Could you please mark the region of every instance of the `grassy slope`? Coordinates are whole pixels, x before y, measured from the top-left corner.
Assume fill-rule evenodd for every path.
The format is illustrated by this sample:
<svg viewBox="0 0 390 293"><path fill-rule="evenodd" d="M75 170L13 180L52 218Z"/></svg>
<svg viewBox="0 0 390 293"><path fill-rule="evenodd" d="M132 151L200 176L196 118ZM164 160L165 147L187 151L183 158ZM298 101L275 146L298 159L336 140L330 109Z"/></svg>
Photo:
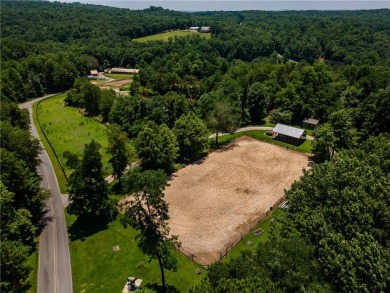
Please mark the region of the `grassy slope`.
<svg viewBox="0 0 390 293"><path fill-rule="evenodd" d="M159 34L147 36L145 37L134 39L134 41L140 42L157 41L155 40L169 41L167 40L171 37L178 36L197 35L200 35L205 38L209 39L211 38L211 34L202 34L198 32L186 31L170 31L172 32L167 32Z"/></svg>
<svg viewBox="0 0 390 293"><path fill-rule="evenodd" d="M127 277L131 276L143 279L142 285L146 285L146 283L161 283L159 266L157 261L148 262L148 257L142 254L139 250L135 241L136 231L129 228L125 229L120 222L116 220L100 230L96 222L93 228L96 231L87 231L88 237L84 239L77 239L77 235L72 236L72 231L80 231L80 225L88 226L86 222L72 225L77 218L66 213L66 217L70 233L70 247L74 292L121 292L126 282ZM168 284L175 287L182 292L186 292L191 287L199 281L205 275L205 271L198 265L179 253L176 253L179 264L179 271L174 273L166 270L166 279ZM120 244L120 250L114 253L112 248L115 243ZM202 273L197 276L195 272L197 268L202 269Z"/></svg>
<svg viewBox="0 0 390 293"><path fill-rule="evenodd" d="M38 114L42 127L56 152L68 176L72 171L65 166L65 160L63 157L63 152L68 151L81 155L85 144L89 143L93 139L102 145L100 151L102 155L103 166L108 166L109 155L104 151L107 146L106 127L93 119L85 117L79 113L78 109L71 107L64 107L63 102L65 95L61 95L44 100L38 106ZM109 174L110 169L105 170L105 174Z"/></svg>

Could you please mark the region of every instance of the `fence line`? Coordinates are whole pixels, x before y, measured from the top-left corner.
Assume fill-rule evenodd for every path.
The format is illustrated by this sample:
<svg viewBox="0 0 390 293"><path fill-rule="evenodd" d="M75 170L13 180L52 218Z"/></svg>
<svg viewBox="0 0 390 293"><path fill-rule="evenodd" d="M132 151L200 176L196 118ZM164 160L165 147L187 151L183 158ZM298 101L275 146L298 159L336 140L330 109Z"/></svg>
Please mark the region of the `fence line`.
<svg viewBox="0 0 390 293"><path fill-rule="evenodd" d="M192 253L188 251L181 246L180 246L178 250L181 253L188 258L202 266L203 268L207 269L209 268L209 264L208 263L202 260L198 257Z"/></svg>
<svg viewBox="0 0 390 293"><path fill-rule="evenodd" d="M234 241L229 244L224 250L219 252L219 259L215 262L218 262L225 257L226 257L229 252L241 241L263 220L274 210L286 199L283 195L274 205L271 206L269 210L260 214L254 224L250 224L248 229L241 233L240 237L239 237ZM188 251L181 246L179 250L182 254L203 267L203 268L208 269L210 265L211 264L209 264L192 253Z"/></svg>

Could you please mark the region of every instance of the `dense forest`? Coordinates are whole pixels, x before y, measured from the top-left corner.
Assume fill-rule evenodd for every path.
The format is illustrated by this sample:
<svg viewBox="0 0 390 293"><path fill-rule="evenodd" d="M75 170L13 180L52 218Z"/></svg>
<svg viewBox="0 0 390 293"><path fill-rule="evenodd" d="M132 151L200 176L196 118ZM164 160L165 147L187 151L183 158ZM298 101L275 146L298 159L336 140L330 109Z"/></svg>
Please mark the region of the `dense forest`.
<svg viewBox="0 0 390 293"><path fill-rule="evenodd" d="M65 101L68 106L83 108L85 115L101 117L103 122L119 125L115 137L127 137L133 140L143 169L162 169L169 174L175 167L175 163L186 163L202 157L207 147L207 131L233 131L241 125L261 124L267 116L271 121L299 125L305 117L319 118L322 124L314 132L313 151L317 164L286 192L289 208L285 217L273 224L272 235L268 241L231 262L212 266L203 282L191 290L195 292L229 292L260 287L267 291L293 292L298 291L342 292L351 291L386 292L390 287L390 207L389 146L390 110L390 19L388 10L356 11L340 11L270 12L260 11L183 13L155 7L136 11L101 6L28 1L1 1L1 187L2 225L1 230L2 288L6 293L26 290L28 270L27 256L34 248L36 236L44 225L44 201L48 194L39 187L39 177L37 172L39 145L28 133L28 116L15 104L49 93L68 91ZM91 69L103 70L110 67L140 68L140 74L135 76L128 95L120 96L92 85L86 77ZM208 40L199 36L175 37L166 41L137 42L132 39L166 31L202 25L211 26L212 37ZM75 168L75 183L83 168L82 162ZM99 148L91 143L90 147L97 153ZM120 177L123 172L121 165L116 172Z"/></svg>

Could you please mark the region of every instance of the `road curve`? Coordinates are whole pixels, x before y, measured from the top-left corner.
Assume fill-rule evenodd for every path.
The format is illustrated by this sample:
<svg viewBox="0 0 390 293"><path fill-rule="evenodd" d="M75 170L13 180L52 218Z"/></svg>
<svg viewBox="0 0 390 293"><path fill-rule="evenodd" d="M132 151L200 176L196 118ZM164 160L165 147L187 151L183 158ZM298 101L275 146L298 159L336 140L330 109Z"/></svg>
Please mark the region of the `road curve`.
<svg viewBox="0 0 390 293"><path fill-rule="evenodd" d="M274 127L258 126L247 126L249 127L245 127L237 129L235 132L242 132L254 130L273 130ZM310 140L314 140L314 137L307 135L306 134L306 139ZM219 137L220 136L228 135L230 133L219 133ZM214 133L210 135L209 138L215 138L216 134Z"/></svg>
<svg viewBox="0 0 390 293"><path fill-rule="evenodd" d="M41 163L37 170L42 178L41 186L51 191L52 195L48 200L46 205L49 210L47 215L52 217L53 219L45 228L40 236L38 268L38 280L37 293L73 293L69 247L68 242L67 229L61 195L56 176L50 160L42 144L42 151L40 154ZM19 105L19 107L28 110L30 118L31 132L33 136L39 139L38 134L33 122L33 115L32 108L33 104L41 100L54 95L49 95Z"/></svg>

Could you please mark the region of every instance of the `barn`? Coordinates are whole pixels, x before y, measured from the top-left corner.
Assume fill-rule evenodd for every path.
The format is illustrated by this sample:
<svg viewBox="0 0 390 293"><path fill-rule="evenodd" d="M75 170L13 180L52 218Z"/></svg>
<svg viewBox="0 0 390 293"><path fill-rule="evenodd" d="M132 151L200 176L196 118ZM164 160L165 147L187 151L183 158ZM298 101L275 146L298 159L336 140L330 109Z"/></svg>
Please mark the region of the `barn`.
<svg viewBox="0 0 390 293"><path fill-rule="evenodd" d="M274 128L272 134L272 138L275 139L289 143L294 144L298 144L302 142L302 140L306 140L306 132L305 130L289 126L282 124L277 124Z"/></svg>

